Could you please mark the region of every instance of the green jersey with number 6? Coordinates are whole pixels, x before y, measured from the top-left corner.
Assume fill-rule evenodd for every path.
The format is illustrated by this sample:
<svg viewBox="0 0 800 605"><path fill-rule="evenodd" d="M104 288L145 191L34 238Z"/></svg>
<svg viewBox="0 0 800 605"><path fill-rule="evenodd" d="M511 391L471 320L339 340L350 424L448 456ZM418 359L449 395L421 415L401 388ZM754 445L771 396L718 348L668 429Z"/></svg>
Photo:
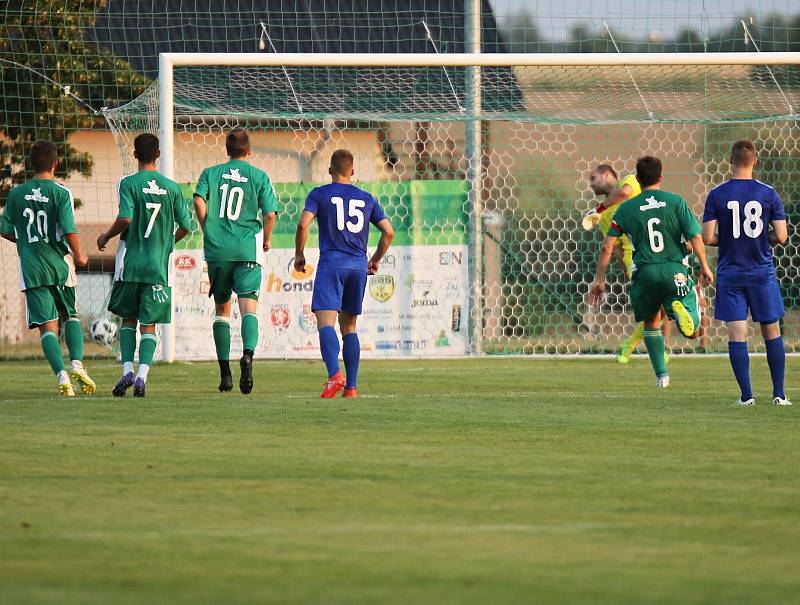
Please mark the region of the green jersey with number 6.
<svg viewBox="0 0 800 605"><path fill-rule="evenodd" d="M75 232L73 195L69 190L50 179L38 179L34 178L12 189L7 202L0 226L0 232L15 236L20 265L20 289L24 290L44 286L74 286L76 281L72 263L68 256L69 252L64 236Z"/></svg>
<svg viewBox="0 0 800 605"><path fill-rule="evenodd" d="M614 216L608 235L619 237L623 234L627 234L634 247L633 261L636 266L669 262L681 263L686 254L685 241L702 232L701 227L683 198L676 194L651 188L628 200L620 206Z"/></svg>
<svg viewBox="0 0 800 605"><path fill-rule="evenodd" d="M263 241L263 216L270 212L277 212L277 197L269 177L261 170L242 160L237 159L205 169L200 176L194 194L204 199L207 205L207 215L204 232L204 248L206 261L232 261L259 262Z"/></svg>
<svg viewBox="0 0 800 605"><path fill-rule="evenodd" d="M158 172L147 170L125 177L118 184L119 204L118 217L131 219L131 223L121 237L116 257L115 281L168 285L169 258L174 246L175 223L185 230L190 230L190 219L186 202L178 185Z"/></svg>

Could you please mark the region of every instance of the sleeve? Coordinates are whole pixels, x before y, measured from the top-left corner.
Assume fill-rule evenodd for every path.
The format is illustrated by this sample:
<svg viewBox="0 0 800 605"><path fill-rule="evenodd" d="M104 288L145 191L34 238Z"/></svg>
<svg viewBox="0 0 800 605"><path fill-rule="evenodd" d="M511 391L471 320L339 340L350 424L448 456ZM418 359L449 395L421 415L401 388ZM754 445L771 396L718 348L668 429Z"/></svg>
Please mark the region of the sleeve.
<svg viewBox="0 0 800 605"><path fill-rule="evenodd" d="M194 195L203 198L206 202L208 201L209 187L208 179L207 170L203 170L199 178L195 188Z"/></svg>
<svg viewBox="0 0 800 605"><path fill-rule="evenodd" d="M174 195L175 197L173 205L173 220L180 228L187 231L191 231L191 221L186 201L180 189L176 187Z"/></svg>
<svg viewBox="0 0 800 605"><path fill-rule="evenodd" d="M118 217L132 219L133 217L133 201L129 185L126 179L121 179L118 184L118 205L119 203Z"/></svg>
<svg viewBox="0 0 800 605"><path fill-rule="evenodd" d="M774 191L773 205L773 209L772 216L770 220L786 220L786 216L784 210L781 198L777 191Z"/></svg>
<svg viewBox="0 0 800 605"><path fill-rule="evenodd" d="M706 222L714 220L718 220L717 210L716 205L716 201L712 190L708 195L705 202L703 217L703 222Z"/></svg>
<svg viewBox="0 0 800 605"><path fill-rule="evenodd" d="M269 177L265 175L263 184L260 191L258 200L260 209L264 215L271 212L278 213L278 200L277 195Z"/></svg>
<svg viewBox="0 0 800 605"><path fill-rule="evenodd" d="M59 196L58 214L57 221L63 235L78 233L74 221L74 200L72 192L68 189L63 187L64 194Z"/></svg>
<svg viewBox="0 0 800 605"><path fill-rule="evenodd" d="M387 217L384 211L378 201L373 197L372 199L374 204L370 218L370 222L374 225L376 225L381 221L386 219Z"/></svg>
<svg viewBox="0 0 800 605"><path fill-rule="evenodd" d="M702 229L698 221L689 208L687 203L681 197L678 212L678 217L682 233L687 241L693 237L702 233Z"/></svg>
<svg viewBox="0 0 800 605"><path fill-rule="evenodd" d="M615 237L617 238L622 236L625 232L623 228L618 224L616 217L613 221L606 234L608 236Z"/></svg>
<svg viewBox="0 0 800 605"><path fill-rule="evenodd" d="M318 204L315 195L316 190L312 190L308 195L304 206L303 211L306 211L310 212L316 216L318 213Z"/></svg>
<svg viewBox="0 0 800 605"><path fill-rule="evenodd" d="M15 231L13 223L11 219L11 205L12 203L10 199L8 199L2 216L0 219L0 233L11 235L15 235Z"/></svg>

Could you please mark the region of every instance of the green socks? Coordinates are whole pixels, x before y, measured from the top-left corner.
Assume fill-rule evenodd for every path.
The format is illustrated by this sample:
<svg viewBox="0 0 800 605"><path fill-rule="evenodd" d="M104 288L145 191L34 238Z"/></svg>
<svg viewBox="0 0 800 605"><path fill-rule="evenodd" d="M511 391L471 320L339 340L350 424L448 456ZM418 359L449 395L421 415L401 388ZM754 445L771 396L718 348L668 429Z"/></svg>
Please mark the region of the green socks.
<svg viewBox="0 0 800 605"><path fill-rule="evenodd" d="M243 315L241 324L243 347L244 350L248 350L254 353L258 340L258 319L256 315L250 313Z"/></svg>
<svg viewBox="0 0 800 605"><path fill-rule="evenodd" d="M665 376L668 374L665 359L665 346L664 339L660 330L656 329L652 330L645 329L643 339L653 368L657 377Z"/></svg>
<svg viewBox="0 0 800 605"><path fill-rule="evenodd" d="M43 352L48 361L53 372L57 375L64 370L64 367L61 348L58 337L53 331L47 331L42 334L40 338Z"/></svg>
<svg viewBox="0 0 800 605"><path fill-rule="evenodd" d="M146 333L141 335L141 339L139 347L139 364L148 366L152 365L153 359L157 344L157 338L154 334Z"/></svg>
<svg viewBox="0 0 800 605"><path fill-rule="evenodd" d="M75 361L82 361L84 352L84 337L82 328L79 319L75 317L71 317L64 323L64 332L66 344L69 352L70 360Z"/></svg>
<svg viewBox="0 0 800 605"><path fill-rule="evenodd" d="M229 361L230 355L230 348L231 336L229 319L225 317L217 316L213 323L213 335L216 351L217 359L221 361Z"/></svg>
<svg viewBox="0 0 800 605"><path fill-rule="evenodd" d="M120 331L120 345L121 359L124 365L128 363L133 364L136 347L136 327L123 326Z"/></svg>

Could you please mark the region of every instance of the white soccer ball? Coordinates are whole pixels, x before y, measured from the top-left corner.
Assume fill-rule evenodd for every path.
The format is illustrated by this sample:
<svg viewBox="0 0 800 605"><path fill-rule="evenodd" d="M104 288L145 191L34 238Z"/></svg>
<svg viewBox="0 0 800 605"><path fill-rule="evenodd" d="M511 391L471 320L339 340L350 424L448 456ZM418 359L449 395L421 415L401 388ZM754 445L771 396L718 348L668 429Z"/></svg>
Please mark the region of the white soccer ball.
<svg viewBox="0 0 800 605"><path fill-rule="evenodd" d="M108 318L99 318L92 323L90 331L93 340L98 343L105 346L110 347L113 342L117 332L117 324Z"/></svg>

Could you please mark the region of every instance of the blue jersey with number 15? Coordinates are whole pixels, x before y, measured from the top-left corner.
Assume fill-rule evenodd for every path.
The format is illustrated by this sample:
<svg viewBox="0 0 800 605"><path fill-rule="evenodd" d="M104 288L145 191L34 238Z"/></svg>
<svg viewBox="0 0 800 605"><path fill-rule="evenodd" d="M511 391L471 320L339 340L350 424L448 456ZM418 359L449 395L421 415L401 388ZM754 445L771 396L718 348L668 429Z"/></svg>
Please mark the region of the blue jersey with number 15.
<svg viewBox="0 0 800 605"><path fill-rule="evenodd" d="M735 284L741 286L761 284L775 276L772 252L766 235L772 220L786 220L780 196L773 188L754 179L732 179L711 190L706 200L703 221L716 220L718 226L719 248L717 274L720 284Z"/></svg>
<svg viewBox="0 0 800 605"><path fill-rule="evenodd" d="M319 268L340 268L367 269L367 244L370 224L376 224L387 217L372 195L350 184L331 183L317 188L309 192L304 209L316 215L318 224L320 255Z"/></svg>

